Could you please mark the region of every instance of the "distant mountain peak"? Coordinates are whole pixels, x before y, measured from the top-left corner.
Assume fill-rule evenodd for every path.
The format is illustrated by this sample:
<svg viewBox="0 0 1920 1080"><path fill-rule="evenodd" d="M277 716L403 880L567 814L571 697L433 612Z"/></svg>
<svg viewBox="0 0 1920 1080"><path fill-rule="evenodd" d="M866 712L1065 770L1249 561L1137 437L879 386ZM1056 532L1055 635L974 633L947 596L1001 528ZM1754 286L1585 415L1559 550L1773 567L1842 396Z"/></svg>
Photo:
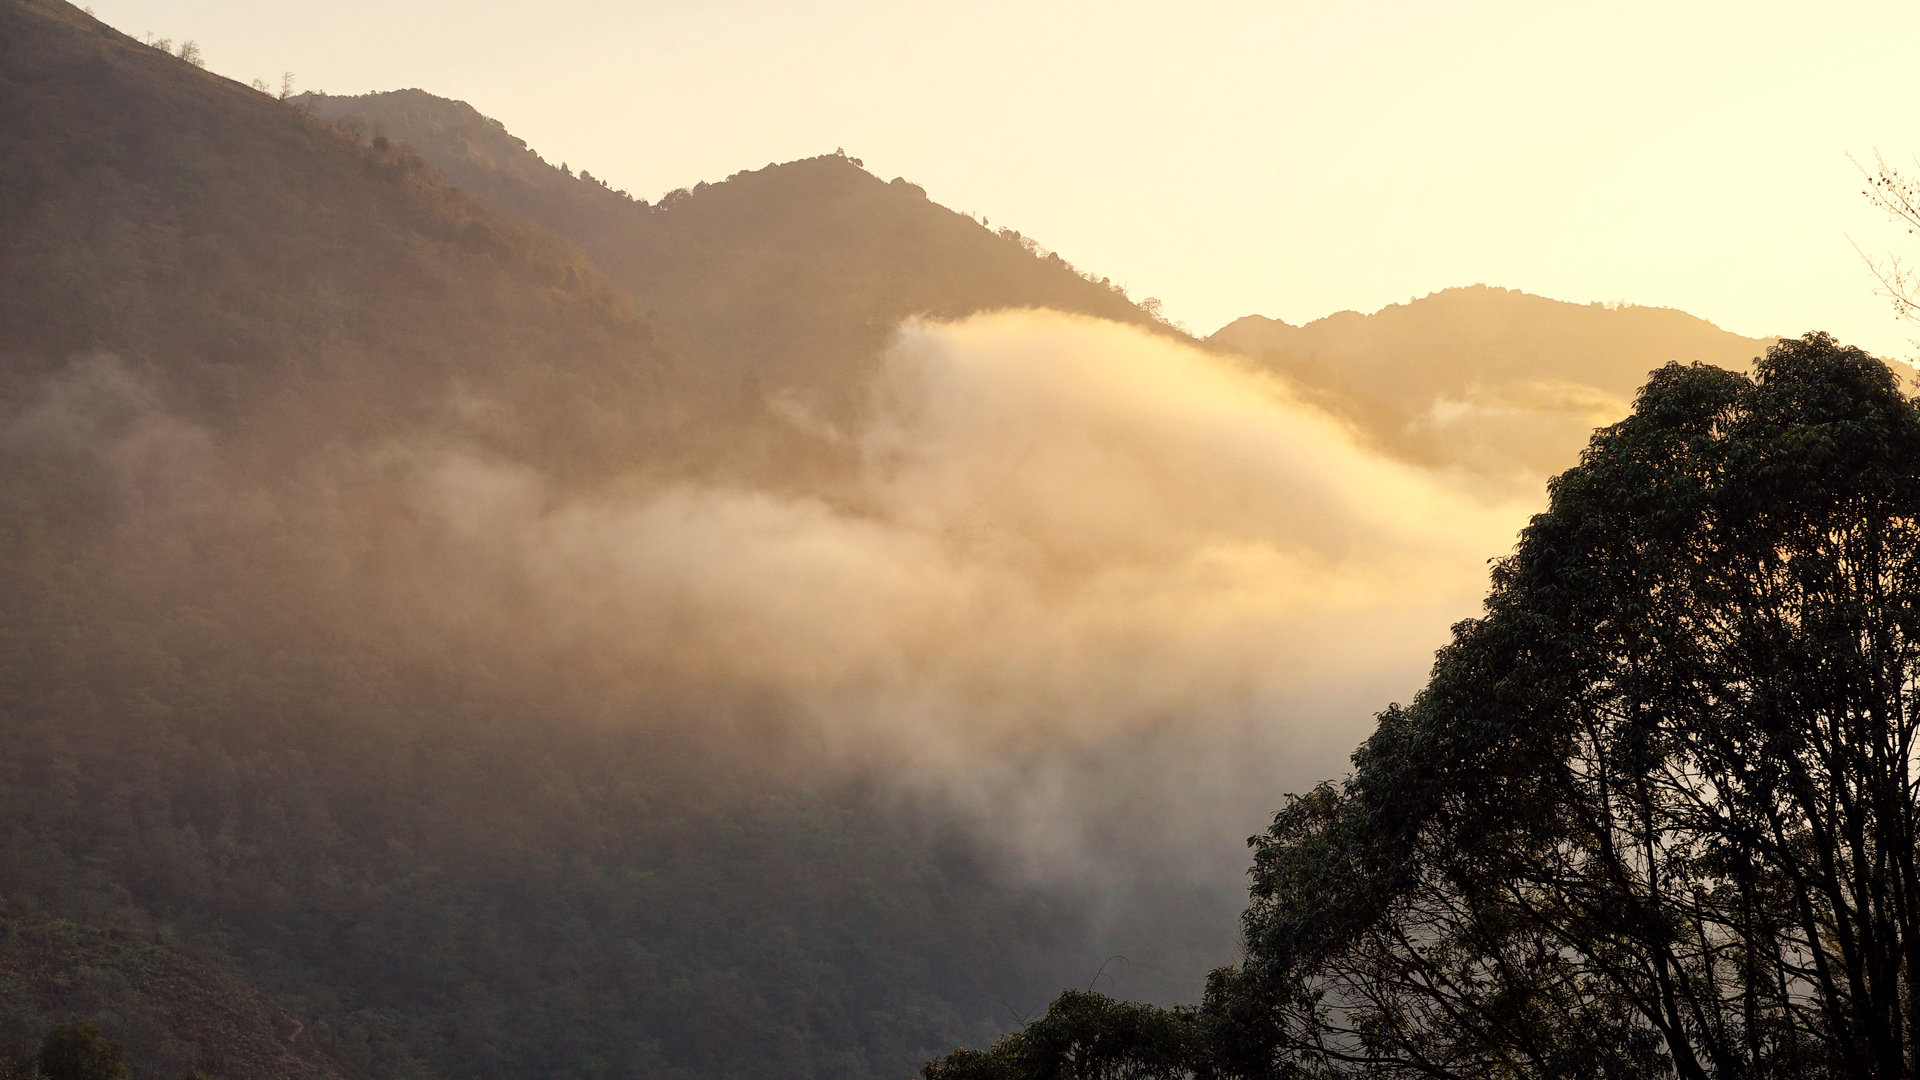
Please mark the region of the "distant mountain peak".
<svg viewBox="0 0 1920 1080"><path fill-rule="evenodd" d="M1385 447L1428 461L1458 460L1462 446L1536 472L1554 472L1570 463L1595 424L1615 420L1588 405L1609 400L1624 409L1651 370L1670 362L1701 362L1743 370L1772 340L1740 337L1676 309L1613 303L1572 303L1499 286L1477 284L1443 289L1366 314L1343 310L1297 326L1258 315L1236 319L1207 339L1210 345L1237 351L1298 385L1311 400L1346 418ZM1442 414L1475 417L1477 432L1434 422ZM1521 414L1539 415L1564 412L1566 422L1545 427ZM1501 427L1511 428L1491 451L1485 444Z"/></svg>

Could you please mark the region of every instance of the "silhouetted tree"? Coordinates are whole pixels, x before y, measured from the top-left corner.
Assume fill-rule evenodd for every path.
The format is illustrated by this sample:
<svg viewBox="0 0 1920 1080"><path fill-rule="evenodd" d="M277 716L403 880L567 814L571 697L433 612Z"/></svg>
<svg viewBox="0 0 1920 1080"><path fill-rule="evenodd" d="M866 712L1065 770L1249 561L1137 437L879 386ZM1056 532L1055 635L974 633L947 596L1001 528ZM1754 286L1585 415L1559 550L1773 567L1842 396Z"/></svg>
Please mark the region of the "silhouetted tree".
<svg viewBox="0 0 1920 1080"><path fill-rule="evenodd" d="M1053 1077L1062 1080L1130 1080L1189 1075L1191 1063L1206 1057L1205 1027L1195 1009L1166 1010L1139 1003L1117 1001L1097 992L1072 990L1055 999L1045 1015L999 1041L989 1052L962 1050L927 1065L922 1074L929 1080L1017 1080L1029 1077Z"/></svg>
<svg viewBox="0 0 1920 1080"><path fill-rule="evenodd" d="M126 1080L130 1076L122 1043L107 1037L90 1023L77 1019L53 1029L44 1039L37 1058L40 1071L48 1080Z"/></svg>
<svg viewBox="0 0 1920 1080"><path fill-rule="evenodd" d="M1818 334L1771 349L1753 382L1718 369L1669 367L1654 375L1629 419L1597 435L1581 465L1553 482L1552 502L1496 571L1486 617L1462 624L1412 707L1387 711L1347 783L1294 801L1258 843L1243 988L1270 1001L1277 1054L1367 1074L1644 1075L1651 1069L1697 1078L1785 1073L1885 1077L1913 1075L1913 991L1920 986L1920 806L1913 780L1920 707L1920 419L1885 365Z"/></svg>

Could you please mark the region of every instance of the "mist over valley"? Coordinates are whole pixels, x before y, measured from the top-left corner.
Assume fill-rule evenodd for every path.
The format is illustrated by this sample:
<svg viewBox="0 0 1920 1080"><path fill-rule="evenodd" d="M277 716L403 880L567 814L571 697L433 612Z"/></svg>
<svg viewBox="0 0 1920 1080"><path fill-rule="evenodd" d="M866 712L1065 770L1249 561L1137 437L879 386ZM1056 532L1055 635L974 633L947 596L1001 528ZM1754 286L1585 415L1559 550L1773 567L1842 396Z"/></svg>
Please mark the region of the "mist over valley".
<svg viewBox="0 0 1920 1080"><path fill-rule="evenodd" d="M411 89L353 97L263 94L126 35L61 0L0 0L0 646L0 1054L25 1060L50 1028L81 1015L126 1044L134 1076L894 1077L1020 1026L1065 987L1169 1005L1198 1001L1208 972L1239 957L1250 835L1294 794L1343 774L1382 710L1419 692L1455 623L1480 615L1489 575L1597 429L1623 420L1651 370L1676 361L1746 373L1768 346L1670 308L1576 304L1478 284L1294 326L1252 314L1201 338L1029 238L947 209L909 179L881 180L844 151L745 171L645 202L546 160L472 106Z"/></svg>

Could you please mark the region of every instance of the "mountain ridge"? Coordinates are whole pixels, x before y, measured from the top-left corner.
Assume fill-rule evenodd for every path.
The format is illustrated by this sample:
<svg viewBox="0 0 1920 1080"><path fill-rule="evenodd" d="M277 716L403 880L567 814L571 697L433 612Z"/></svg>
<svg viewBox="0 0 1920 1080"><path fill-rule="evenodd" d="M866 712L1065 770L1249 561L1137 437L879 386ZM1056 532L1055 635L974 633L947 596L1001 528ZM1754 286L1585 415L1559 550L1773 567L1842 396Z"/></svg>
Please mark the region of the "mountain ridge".
<svg viewBox="0 0 1920 1080"><path fill-rule="evenodd" d="M533 221L579 248L644 310L657 313L670 340L722 369L747 394L794 395L835 423L845 425L863 405L859 388L896 325L908 317L952 318L1007 307L1042 307L1119 321L1184 340L1188 337L1131 302L1116 285L1088 277L1011 229L998 232L929 200L922 188L902 178L885 182L839 152L735 173L723 180L671 191L652 204L610 190L586 171L563 171L471 105L416 89L346 97L308 95L299 99L319 115L412 147L464 191Z"/></svg>
<svg viewBox="0 0 1920 1080"><path fill-rule="evenodd" d="M1775 337L1748 338L1724 330L1706 320L1674 308L1639 305L1578 304L1494 285L1455 286L1368 313L1344 309L1297 326L1259 315L1242 316L1209 335L1206 341L1257 356L1277 352L1334 364L1358 387L1381 396L1414 395L1463 386L1471 377L1589 378L1612 389L1635 384L1652 368L1669 361L1744 364ZM1505 355L1486 350L1496 364L1467 372L1405 362L1412 336L1447 353L1501 343L1512 350Z"/></svg>
<svg viewBox="0 0 1920 1080"><path fill-rule="evenodd" d="M671 384L679 397L699 397L699 374L662 347L651 324L584 259L536 229L488 209L444 183L416 154L357 143L315 117L123 35L68 5L13 0L0 13L0 217L9 239L0 256L0 400L23 406L43 379L76 355L113 354L137 371L164 372L176 405L229 436L276 446L283 463L327 441L371 439L398 427L421 426L525 453L572 432L565 454L545 455L555 472L605 473L610 463L664 454L672 424L653 389ZM459 421L446 404L464 392L517 402L516 416L486 427Z"/></svg>
<svg viewBox="0 0 1920 1080"><path fill-rule="evenodd" d="M1401 457L1431 465L1458 464L1508 476L1508 486L1528 487L1572 464L1591 430L1620 418L1651 370L1669 362L1702 362L1744 372L1773 339L1741 337L1676 308L1577 304L1506 288L1477 285L1450 288L1367 314L1343 310L1298 326L1261 316L1244 316L1207 337L1207 345L1243 355L1263 369L1294 383L1306 399L1344 419L1373 443Z"/></svg>

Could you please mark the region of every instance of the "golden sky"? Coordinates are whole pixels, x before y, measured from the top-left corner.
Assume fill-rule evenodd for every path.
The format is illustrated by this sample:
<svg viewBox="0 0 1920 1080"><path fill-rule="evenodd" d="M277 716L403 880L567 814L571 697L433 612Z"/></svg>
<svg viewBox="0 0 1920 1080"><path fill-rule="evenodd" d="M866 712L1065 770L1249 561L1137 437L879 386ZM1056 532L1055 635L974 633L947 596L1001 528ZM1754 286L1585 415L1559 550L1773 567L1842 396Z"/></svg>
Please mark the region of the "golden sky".
<svg viewBox="0 0 1920 1080"><path fill-rule="evenodd" d="M1887 355L1911 356L1915 333L1894 319L1848 239L1871 251L1920 247L1865 205L1851 156L1911 163L1920 143L1910 69L1920 46L1920 4L1383 2L1187 4L1006 2L577 2L558 8L488 0L340 0L320 6L228 0L89 0L98 16L126 32L198 40L212 69L243 81L295 71L301 88L348 94L413 86L471 102L543 152L642 196L842 146L884 179L905 174L939 202L1019 229L1083 267L1165 301L1167 313L1201 334L1250 312L1301 322L1346 308L1368 311L1451 285L1485 282L1575 301L1617 300L1682 308L1748 336L1822 329Z"/></svg>

